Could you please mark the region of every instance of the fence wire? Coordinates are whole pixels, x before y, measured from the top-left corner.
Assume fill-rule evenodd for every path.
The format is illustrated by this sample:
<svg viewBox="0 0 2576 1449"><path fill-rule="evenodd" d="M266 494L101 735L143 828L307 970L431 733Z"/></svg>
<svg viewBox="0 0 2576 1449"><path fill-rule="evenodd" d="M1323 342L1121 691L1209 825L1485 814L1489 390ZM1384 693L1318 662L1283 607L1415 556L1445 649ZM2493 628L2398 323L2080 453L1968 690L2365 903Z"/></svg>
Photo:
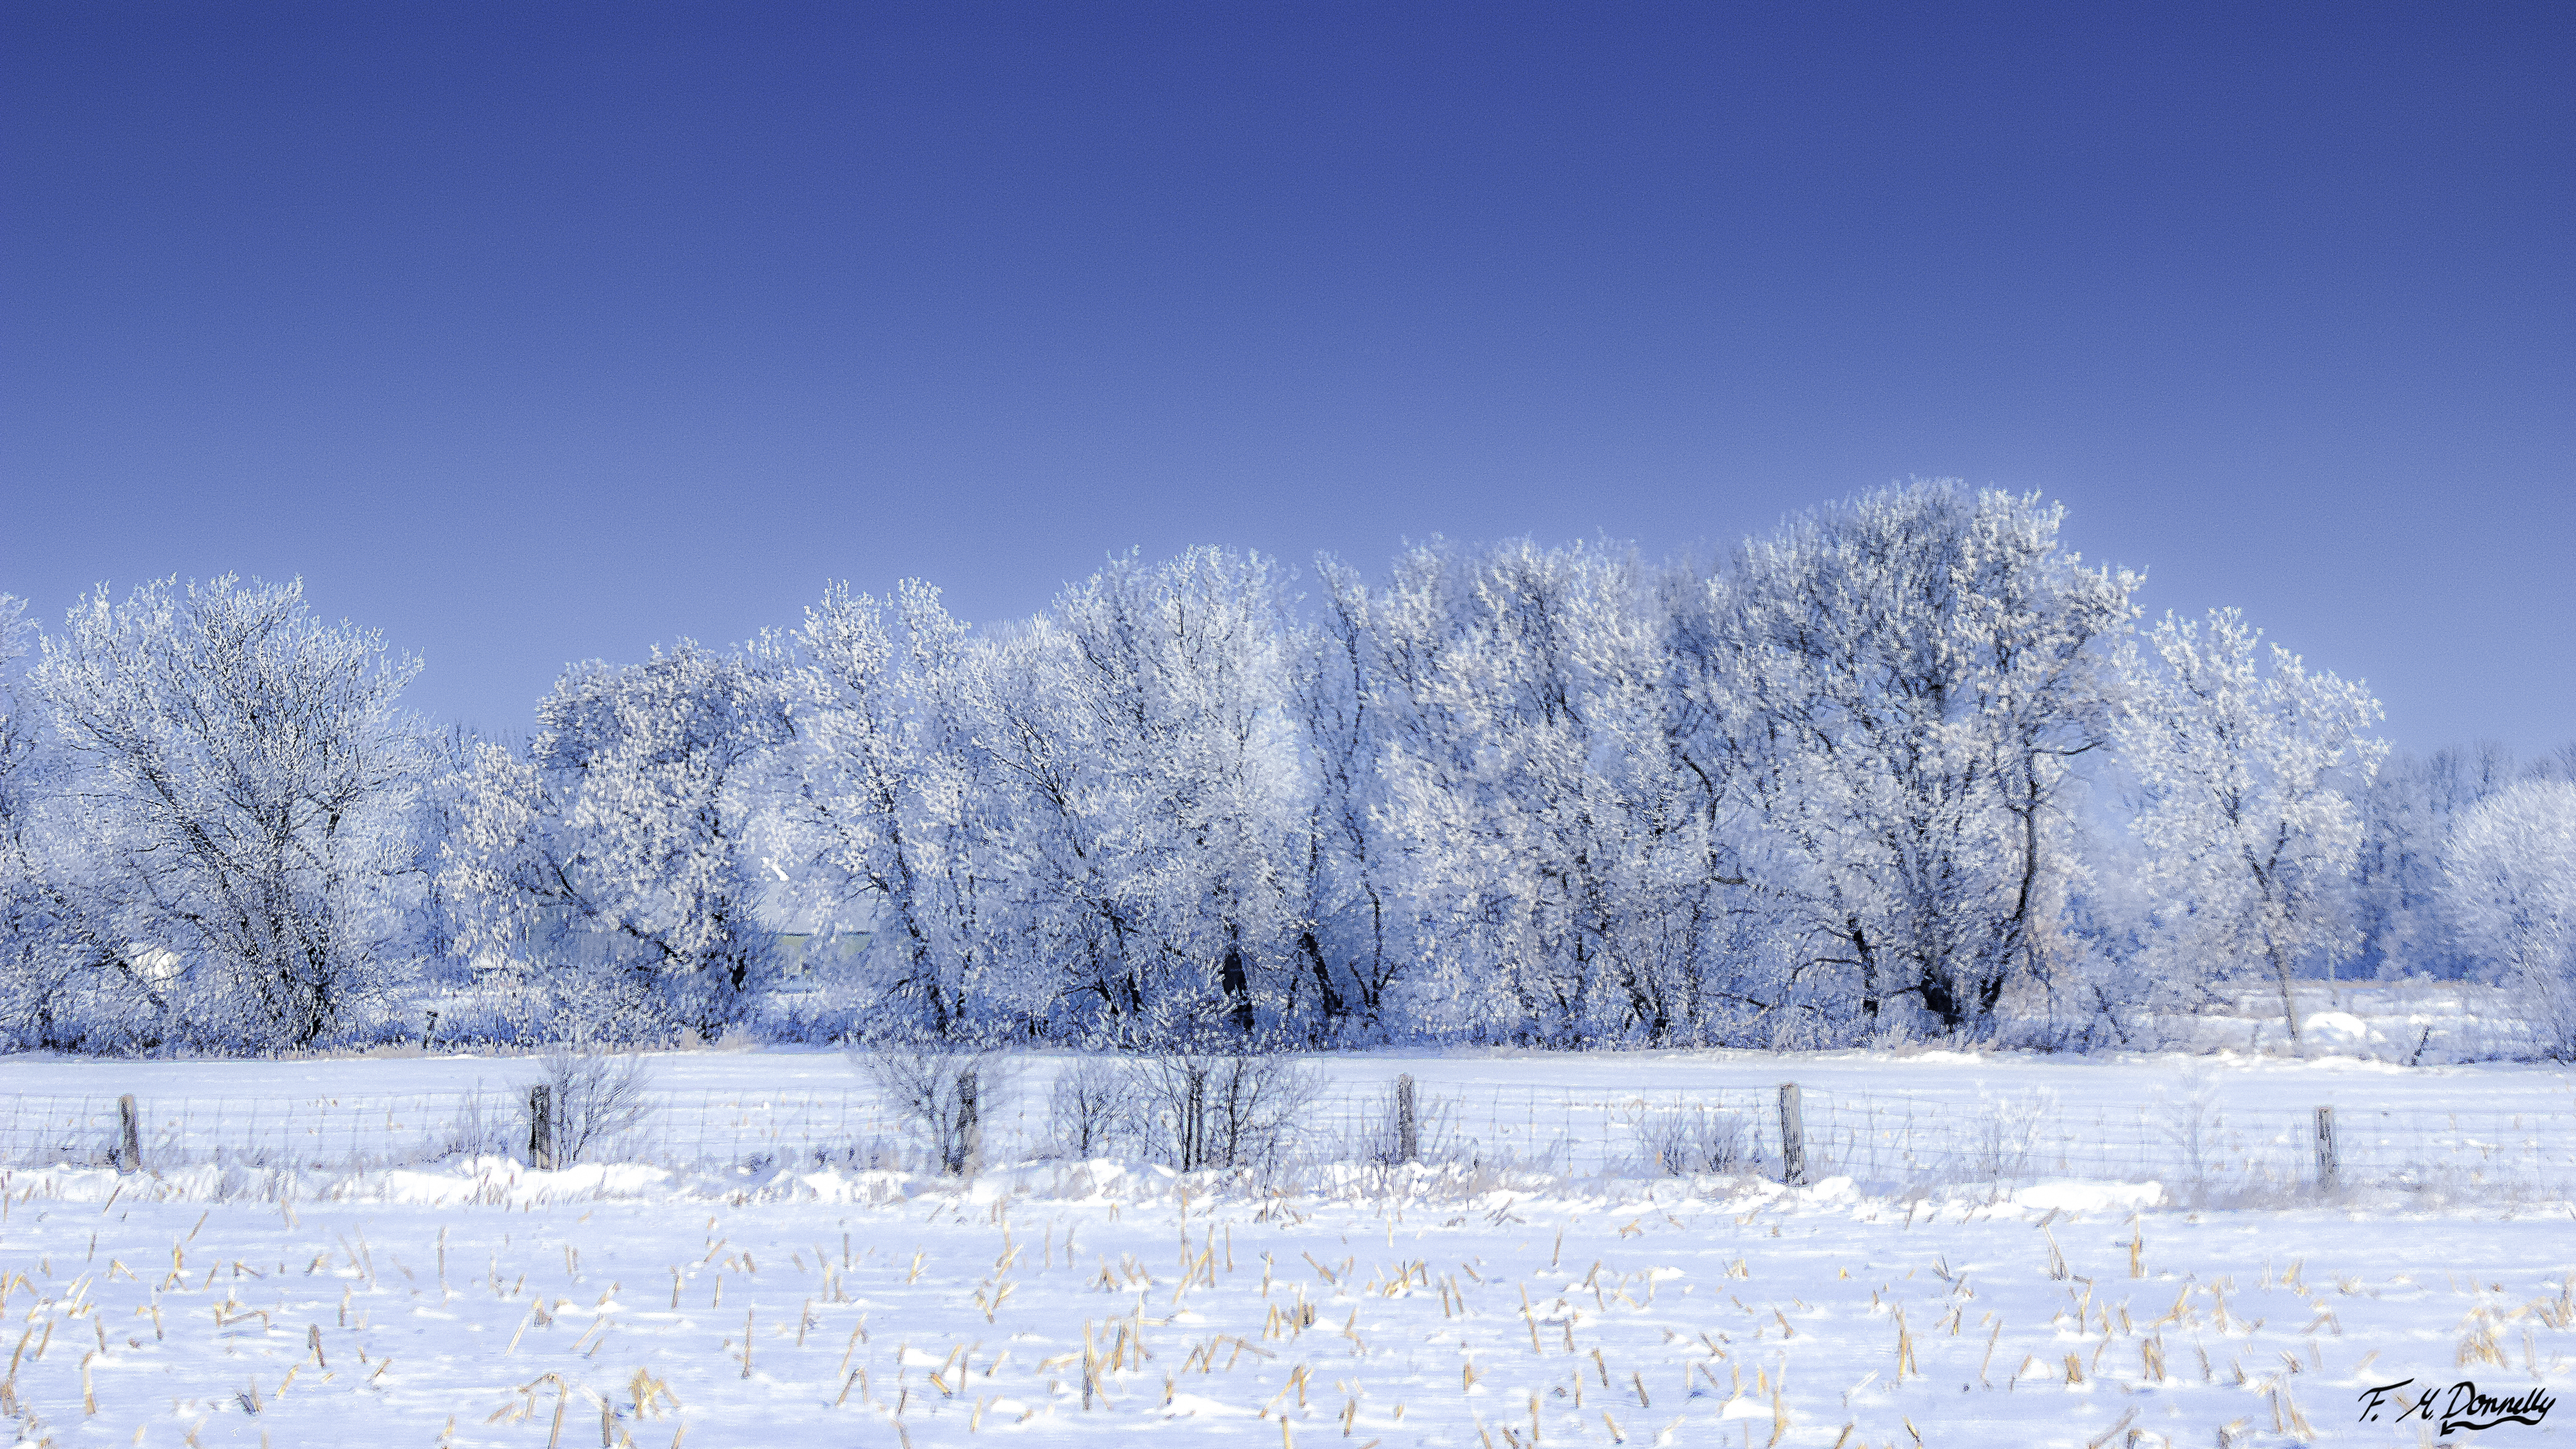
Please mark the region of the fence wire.
<svg viewBox="0 0 2576 1449"><path fill-rule="evenodd" d="M1808 1182L1842 1175L1868 1190L2067 1179L2162 1183L2178 1197L2264 1187L2316 1187L2324 1170L2341 1186L2576 1192L2576 1110L2346 1109L2334 1114L2332 1164L2320 1160L2314 1108L2220 1108L2205 1102L2066 1108L2043 1096L1978 1098L1809 1089L1798 1112ZM1420 1160L1576 1176L1783 1175L1782 1106L1773 1089L1641 1093L1530 1086L1417 1092L1416 1148ZM143 1167L154 1170L198 1165L344 1170L430 1165L480 1156L530 1157L525 1096L509 1091L480 1090L376 1095L138 1098L134 1111ZM836 1090L646 1092L633 1124L585 1145L583 1160L687 1166L918 1166L902 1120L872 1088ZM116 1096L0 1095L0 1167L117 1166L123 1125ZM1393 1100L1383 1083L1330 1083L1298 1117L1287 1155L1308 1162L1394 1161ZM1025 1092L987 1107L984 1161L997 1164L1056 1156L1042 1093Z"/></svg>

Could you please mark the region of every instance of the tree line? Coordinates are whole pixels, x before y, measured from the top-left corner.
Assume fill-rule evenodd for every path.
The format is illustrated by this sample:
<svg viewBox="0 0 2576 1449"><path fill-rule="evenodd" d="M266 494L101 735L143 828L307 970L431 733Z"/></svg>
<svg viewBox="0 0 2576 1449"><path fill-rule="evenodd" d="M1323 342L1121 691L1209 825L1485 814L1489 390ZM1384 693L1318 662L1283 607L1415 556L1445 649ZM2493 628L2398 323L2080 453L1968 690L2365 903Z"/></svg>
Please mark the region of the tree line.
<svg viewBox="0 0 2576 1449"><path fill-rule="evenodd" d="M882 600L834 585L795 624L724 649L681 640L638 662L567 669L515 744L437 730L399 706L417 666L370 631L316 619L296 584L161 581L83 599L51 633L0 601L0 1034L21 1047L264 1051L410 1035L438 1008L455 1032L508 1039L646 1042L725 1031L1168 1047L1227 1041L1831 1046L1918 1035L2062 1047L2156 1044L2178 1016L2257 983L2299 1033L2291 983L2326 971L2488 977L2520 992L2551 1051L2576 1050L2576 755L2520 769L2495 751L2387 761L2368 692L2269 643L2235 611L2144 620L2137 577L2064 548L2058 506L1935 481L1891 487L1814 510L1713 560L1651 561L1631 546L1421 543L1375 578L1325 558L1301 579L1266 557L1203 547L1163 561L1118 557L1027 621L972 628L919 581ZM788 1003L777 994L783 920L871 932L850 980Z"/></svg>

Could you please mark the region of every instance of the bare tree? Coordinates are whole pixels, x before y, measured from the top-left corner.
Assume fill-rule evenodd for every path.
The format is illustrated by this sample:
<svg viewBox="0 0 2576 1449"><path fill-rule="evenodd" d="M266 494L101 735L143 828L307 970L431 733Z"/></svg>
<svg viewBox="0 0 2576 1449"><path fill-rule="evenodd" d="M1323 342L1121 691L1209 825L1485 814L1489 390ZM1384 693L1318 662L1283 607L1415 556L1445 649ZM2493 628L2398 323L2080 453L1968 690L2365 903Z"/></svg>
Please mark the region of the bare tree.
<svg viewBox="0 0 2576 1449"><path fill-rule="evenodd" d="M653 1107L648 1095L652 1077L642 1057L632 1054L596 1054L558 1048L542 1057L544 1072L539 1084L547 1087L548 1132L557 1166L578 1162L588 1150L632 1131L650 1117Z"/></svg>
<svg viewBox="0 0 2576 1449"><path fill-rule="evenodd" d="M993 1099L1008 1087L1006 1065L997 1053L933 1049L893 1049L853 1054L854 1065L884 1093L890 1108L907 1127L925 1138L946 1174L970 1177L982 1163L983 1125Z"/></svg>
<svg viewBox="0 0 2576 1449"><path fill-rule="evenodd" d="M1074 1158L1092 1158L1134 1135L1141 1096L1135 1072L1111 1061L1087 1060L1065 1069L1051 1085L1048 1106L1049 1134L1056 1149Z"/></svg>
<svg viewBox="0 0 2576 1449"><path fill-rule="evenodd" d="M1276 1162L1295 1136L1297 1120L1320 1092L1321 1078L1316 1068L1284 1056L1243 1054L1178 1054L1145 1060L1139 1070L1141 1093L1167 1159L1179 1170L1267 1166Z"/></svg>

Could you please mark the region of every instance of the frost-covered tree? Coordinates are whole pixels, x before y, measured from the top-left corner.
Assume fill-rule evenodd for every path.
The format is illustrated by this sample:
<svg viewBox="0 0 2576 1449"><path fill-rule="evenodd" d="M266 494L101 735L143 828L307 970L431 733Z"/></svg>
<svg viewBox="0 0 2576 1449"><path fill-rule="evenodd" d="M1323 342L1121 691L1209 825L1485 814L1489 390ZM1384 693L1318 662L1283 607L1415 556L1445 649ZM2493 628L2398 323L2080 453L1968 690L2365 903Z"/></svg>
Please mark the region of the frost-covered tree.
<svg viewBox="0 0 2576 1449"><path fill-rule="evenodd" d="M986 856L993 877L1008 883L1019 942L1033 969L1056 976L1057 1026L1080 1032L1164 1040L1268 1029L1302 1010L1293 939L1301 912L1289 892L1308 782L1284 695L1283 579L1267 559L1200 548L1158 567L1123 558L1065 592L1045 616L992 640L975 656L982 679L958 701L975 715L973 737L1009 794L995 811Z"/></svg>
<svg viewBox="0 0 2576 1449"><path fill-rule="evenodd" d="M72 610L61 635L47 638L36 680L61 760L50 806L45 871L68 924L146 1022L140 1036L235 1048L302 1046L336 1033L407 970L399 945L404 890L415 885L406 826L423 774L421 728L397 703L418 662L389 654L377 633L314 618L298 584L244 583L230 575L202 584L157 580L116 601L103 588Z"/></svg>
<svg viewBox="0 0 2576 1449"><path fill-rule="evenodd" d="M985 909L1007 904L1001 893L976 877L979 845L994 832L990 812L1002 793L958 708L971 693L968 631L940 605L937 589L907 580L892 606L839 584L829 589L797 633L779 644L795 662L799 692L795 784L783 810L783 853L800 862L789 875L819 917L872 925L871 979L882 1001L899 1009L868 1024L882 1032L917 1029L937 1038L979 1035L1031 1006L1000 967L1008 955L985 929Z"/></svg>
<svg viewBox="0 0 2576 1449"><path fill-rule="evenodd" d="M402 932L410 948L436 976L451 977L466 964L459 954L458 938L464 924L464 904L453 897L445 872L447 847L465 816L478 752L485 741L468 727L452 725L429 734L424 741L427 765L407 831L410 849L409 873L419 885L409 896L409 908Z"/></svg>
<svg viewBox="0 0 2576 1449"><path fill-rule="evenodd" d="M1566 1044L1605 1039L1703 1039L1730 1019L1737 962L1729 953L1732 895L1745 885L1709 812L1708 781L1685 757L1665 658L1666 632L1644 569L1631 551L1607 548L1544 549L1518 541L1479 550L1430 543L1405 553L1371 611L1386 796L1378 816L1411 867L1408 884L1443 950L1416 971L1418 991L1440 996L1443 1016L1464 1030Z"/></svg>
<svg viewBox="0 0 2576 1449"><path fill-rule="evenodd" d="M2058 542L2063 509L2009 494L1934 481L1893 487L1800 517L1772 536L1747 543L1697 611L1693 646L1734 700L1712 732L1764 829L1767 890L1796 908L1809 968L1840 972L1864 1030L1894 1002L1918 1006L1941 1031L1985 1033L2015 972L2045 976L2058 917L2083 871L2070 839L2071 762L2105 742L2116 685L2115 650L2131 625L2135 574L2086 566Z"/></svg>
<svg viewBox="0 0 2576 1449"><path fill-rule="evenodd" d="M84 945L66 917L46 856L46 777L53 762L46 755L43 699L28 671L36 655L37 634L21 600L0 594L0 1038L20 1047L66 1048L83 1045L87 1036L77 1008L75 982L95 975L103 953Z"/></svg>
<svg viewBox="0 0 2576 1449"><path fill-rule="evenodd" d="M2444 902L2462 947L2484 963L2488 973L2512 991L2543 1055L2576 1061L2576 783L2541 778L2513 785L2464 813L2451 838L2445 859Z"/></svg>
<svg viewBox="0 0 2576 1449"><path fill-rule="evenodd" d="M368 635L311 621L297 592L225 581L86 601L33 669L24 611L0 596L0 1041L80 1048L297 1043L347 1032L387 990L416 983L477 997L442 1029L647 1040L759 1021L984 1047L1030 1038L1238 1052L1244 1039L1827 1044L1909 1029L2071 1043L2250 971L2279 981L2360 948L2372 970L2450 974L2507 949L2459 923L2500 889L2460 832L2497 833L2509 759L2449 752L2375 776L2368 695L2272 651L2231 612L2134 640L2134 574L2088 565L2060 544L2060 509L1942 481L1882 489L1795 519L1715 563L1650 564L1622 544L1408 547L1380 580L1321 559L1310 603L1271 560L1204 547L1163 562L1119 557L1024 622L970 629L916 581L884 600L832 587L799 626L727 650L682 643L638 665L577 665L556 684L524 749L424 734L392 705L411 669ZM781 915L873 934L860 971L807 1006L761 1006ZM2134 829L2088 804L2097 777L2136 791Z"/></svg>
<svg viewBox="0 0 2576 1449"><path fill-rule="evenodd" d="M2461 817L2513 783L2523 772L2504 745L2485 743L2466 748L2443 748L2422 757L2394 754L2381 765L2357 799L2364 831L2354 867L2352 896L2355 925L2360 937L2354 961L2357 970L2388 980L2416 974L2454 980L2472 973L2477 959L2463 947L2441 904L2445 886L2444 851Z"/></svg>
<svg viewBox="0 0 2576 1449"><path fill-rule="evenodd" d="M791 692L768 661L754 653L714 651L685 640L637 665L584 664L568 670L539 709L539 730L523 759L496 745L482 745L446 861L445 887L463 915L459 949L541 988L552 1004L555 1030L619 1039L652 1039L683 1027L710 1033L735 1020L775 969L774 937L757 919L760 890L753 824L774 797L781 750L792 737Z"/></svg>
<svg viewBox="0 0 2576 1449"><path fill-rule="evenodd" d="M2120 716L2122 743L2142 796L2133 827L2145 848L2145 880L2153 899L2149 952L2158 980L2184 1004L2204 996L2211 984L2249 972L2267 972L2275 982L2293 1044L2300 1036L2292 983L2299 968L2350 951L2359 937L2350 919L2348 885L2361 842L2361 819L2350 795L2367 785L2387 746L2364 733L2381 714L2364 686L2306 668L2297 655L2262 640L2235 609L2219 609L2198 625L2168 616L2152 628L2144 651L2131 651L2131 691Z"/></svg>
<svg viewBox="0 0 2576 1449"><path fill-rule="evenodd" d="M1400 845L1386 828L1389 799L1382 764L1386 707L1379 695L1373 596L1364 578L1330 559L1318 559L1322 591L1320 619L1295 631L1287 654L1288 705L1308 759L1312 786L1302 824L1301 879L1293 886L1298 908L1296 951L1313 980L1321 1030L1390 1031L1398 991L1412 965L1428 956L1421 914L1414 906Z"/></svg>
<svg viewBox="0 0 2576 1449"><path fill-rule="evenodd" d="M13 779L34 753L41 716L36 707L37 699L24 665L36 656L38 637L34 622L27 617L25 600L0 592L0 782Z"/></svg>

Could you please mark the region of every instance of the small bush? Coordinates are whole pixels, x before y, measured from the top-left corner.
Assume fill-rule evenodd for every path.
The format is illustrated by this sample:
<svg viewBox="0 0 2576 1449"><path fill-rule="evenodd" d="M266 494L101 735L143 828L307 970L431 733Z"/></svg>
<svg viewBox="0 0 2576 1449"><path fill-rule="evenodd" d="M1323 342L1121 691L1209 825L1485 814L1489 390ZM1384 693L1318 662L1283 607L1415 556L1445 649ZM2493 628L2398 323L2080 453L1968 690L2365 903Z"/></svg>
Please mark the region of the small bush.
<svg viewBox="0 0 2576 1449"><path fill-rule="evenodd" d="M2200 1207L2207 1201L2212 1177L2222 1160L2226 1128L2217 1085L2205 1071L2194 1069L2183 1074L2180 1097L2169 1096L2160 1087L2158 1119L2166 1142L2181 1167L2191 1207Z"/></svg>
<svg viewBox="0 0 2576 1449"><path fill-rule="evenodd" d="M1641 1150L1647 1164L1664 1175L1679 1176L1702 1174L1732 1175L1749 1170L1752 1164L1752 1132L1743 1116L1690 1103L1670 1110L1645 1114L1637 1124Z"/></svg>
<svg viewBox="0 0 2576 1449"><path fill-rule="evenodd" d="M524 1146L528 1137L526 1100L523 1093L514 1112L506 1094L497 1099L489 1098L479 1088L467 1094L448 1132L447 1147L453 1154L471 1157L508 1155L515 1146Z"/></svg>
<svg viewBox="0 0 2576 1449"><path fill-rule="evenodd" d="M1187 1053L1149 1059L1139 1066L1138 1087L1154 1146L1170 1165L1185 1172L1209 1168L1269 1167L1276 1164L1294 1141L1297 1120L1321 1092L1321 1076L1314 1067L1275 1055Z"/></svg>
<svg viewBox="0 0 2576 1449"><path fill-rule="evenodd" d="M579 1162L591 1148L628 1133L648 1119L653 1109L647 1094L651 1078L642 1057L630 1054L600 1055L557 1049L542 1056L543 1074L537 1084L548 1088L547 1109L549 1133L556 1167ZM532 1127L533 1100L523 1097L522 1127Z"/></svg>
<svg viewBox="0 0 2576 1449"><path fill-rule="evenodd" d="M852 1056L855 1064L886 1097L888 1106L908 1130L923 1138L945 1174L970 1177L982 1163L983 1124L1007 1086L1003 1060L996 1053L926 1049L887 1049Z"/></svg>
<svg viewBox="0 0 2576 1449"><path fill-rule="evenodd" d="M1079 1159L1108 1155L1118 1146L1135 1138L1142 1097L1137 1073L1129 1064L1087 1059L1067 1068L1051 1085L1048 1103L1049 1143L1058 1154Z"/></svg>
<svg viewBox="0 0 2576 1449"><path fill-rule="evenodd" d="M1990 1105L1981 1116L1968 1125L1967 1170L1973 1179L1996 1183L2015 1181L2025 1178L2038 1135L2038 1118L2026 1110Z"/></svg>

